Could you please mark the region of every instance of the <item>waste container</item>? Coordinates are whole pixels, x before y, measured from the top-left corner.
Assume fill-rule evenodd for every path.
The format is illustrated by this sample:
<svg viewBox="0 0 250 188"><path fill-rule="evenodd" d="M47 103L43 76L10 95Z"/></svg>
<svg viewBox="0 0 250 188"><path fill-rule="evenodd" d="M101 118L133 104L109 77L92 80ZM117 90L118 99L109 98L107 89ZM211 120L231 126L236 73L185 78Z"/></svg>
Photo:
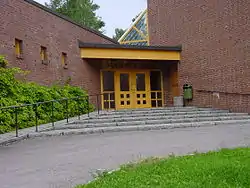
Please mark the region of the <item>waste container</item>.
<svg viewBox="0 0 250 188"><path fill-rule="evenodd" d="M192 85L186 84L184 84L183 89L183 99L185 100L189 100L193 99L193 89Z"/></svg>

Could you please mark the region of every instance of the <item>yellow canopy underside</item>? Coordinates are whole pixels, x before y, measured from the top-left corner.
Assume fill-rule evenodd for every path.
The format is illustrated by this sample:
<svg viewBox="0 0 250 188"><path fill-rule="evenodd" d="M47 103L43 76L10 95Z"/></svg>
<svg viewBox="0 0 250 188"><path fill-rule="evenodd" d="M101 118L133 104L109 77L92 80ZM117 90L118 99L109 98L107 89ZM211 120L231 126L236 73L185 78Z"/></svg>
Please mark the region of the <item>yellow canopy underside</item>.
<svg viewBox="0 0 250 188"><path fill-rule="evenodd" d="M180 60L181 58L180 52L178 51L157 50L149 49L151 50L139 49L128 49L124 48L122 49L102 48L93 48L85 47L80 49L80 52L81 58L102 59L120 59L149 60Z"/></svg>

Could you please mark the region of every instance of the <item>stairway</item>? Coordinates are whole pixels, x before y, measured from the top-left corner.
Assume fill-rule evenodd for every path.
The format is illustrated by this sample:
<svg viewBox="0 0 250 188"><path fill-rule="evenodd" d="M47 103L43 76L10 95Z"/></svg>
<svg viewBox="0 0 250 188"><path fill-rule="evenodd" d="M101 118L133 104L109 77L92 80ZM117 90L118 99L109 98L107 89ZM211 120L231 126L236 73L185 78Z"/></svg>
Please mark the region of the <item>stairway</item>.
<svg viewBox="0 0 250 188"><path fill-rule="evenodd" d="M124 131L147 130L170 129L176 128L197 127L208 126L236 124L250 124L250 116L246 113L231 113L227 110L217 110L209 108L186 107L178 108L172 108L167 108L136 109L113 111L101 111L99 115L95 112L90 114L90 118L86 116L80 120L75 121L71 123L63 125L56 125L55 128L57 130L66 130L85 129L91 131L98 132L103 132L107 131L109 132Z"/></svg>

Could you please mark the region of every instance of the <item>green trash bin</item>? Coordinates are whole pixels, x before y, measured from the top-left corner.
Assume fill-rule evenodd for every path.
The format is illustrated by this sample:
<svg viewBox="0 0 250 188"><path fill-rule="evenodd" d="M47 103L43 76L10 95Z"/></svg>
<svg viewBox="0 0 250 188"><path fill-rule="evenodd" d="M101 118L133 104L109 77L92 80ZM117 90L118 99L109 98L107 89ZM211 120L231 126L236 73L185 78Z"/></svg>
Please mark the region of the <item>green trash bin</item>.
<svg viewBox="0 0 250 188"><path fill-rule="evenodd" d="M183 99L185 100L189 100L193 99L193 90L192 85L186 84L183 86Z"/></svg>

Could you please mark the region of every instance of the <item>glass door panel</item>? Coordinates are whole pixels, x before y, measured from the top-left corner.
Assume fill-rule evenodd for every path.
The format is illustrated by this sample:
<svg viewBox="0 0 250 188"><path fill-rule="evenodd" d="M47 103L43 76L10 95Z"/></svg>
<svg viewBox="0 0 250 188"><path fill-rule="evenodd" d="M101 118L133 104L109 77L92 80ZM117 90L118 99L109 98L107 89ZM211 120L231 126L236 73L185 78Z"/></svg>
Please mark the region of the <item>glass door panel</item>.
<svg viewBox="0 0 250 188"><path fill-rule="evenodd" d="M151 71L150 74L150 78L151 94L151 101L152 107L162 107L163 105L163 100L162 83L161 72L159 71Z"/></svg>
<svg viewBox="0 0 250 188"><path fill-rule="evenodd" d="M102 91L103 89L102 101L103 109L114 109L116 108L115 103L115 88L114 75L114 71L102 71Z"/></svg>
<svg viewBox="0 0 250 188"><path fill-rule="evenodd" d="M130 84L129 73L121 73L120 76L120 91L130 91Z"/></svg>
<svg viewBox="0 0 250 188"><path fill-rule="evenodd" d="M149 76L148 72L135 72L134 75L133 79L135 87L135 88L134 96L135 108L146 108L151 106L149 98L150 85L149 84Z"/></svg>
<svg viewBox="0 0 250 188"><path fill-rule="evenodd" d="M146 90L146 86L145 73L137 73L136 76L136 90L139 91L145 91Z"/></svg>
<svg viewBox="0 0 250 188"><path fill-rule="evenodd" d="M117 72L116 79L117 77L117 84L120 86L116 87L120 89L119 90L117 94L118 101L117 99L117 104L120 109L128 108L132 108L132 103L131 86L131 82L132 76L131 78L131 73L127 72Z"/></svg>

